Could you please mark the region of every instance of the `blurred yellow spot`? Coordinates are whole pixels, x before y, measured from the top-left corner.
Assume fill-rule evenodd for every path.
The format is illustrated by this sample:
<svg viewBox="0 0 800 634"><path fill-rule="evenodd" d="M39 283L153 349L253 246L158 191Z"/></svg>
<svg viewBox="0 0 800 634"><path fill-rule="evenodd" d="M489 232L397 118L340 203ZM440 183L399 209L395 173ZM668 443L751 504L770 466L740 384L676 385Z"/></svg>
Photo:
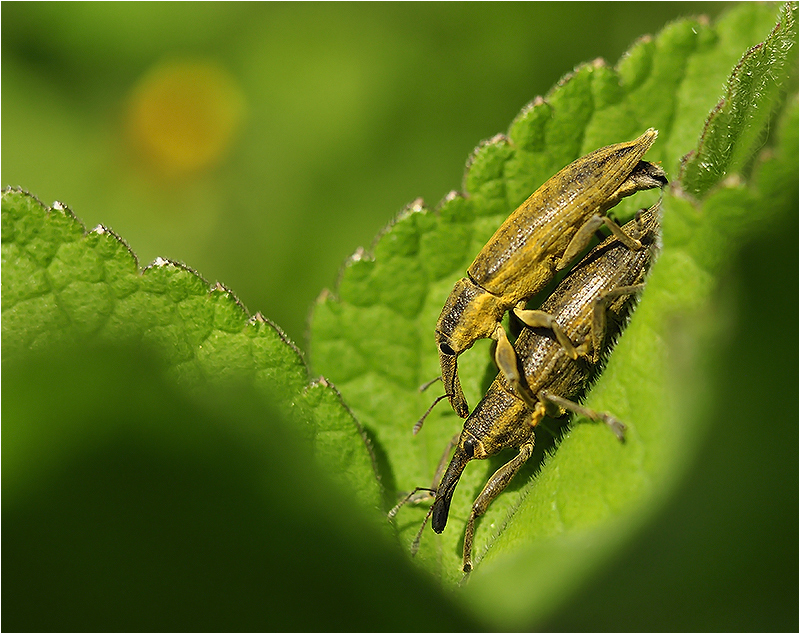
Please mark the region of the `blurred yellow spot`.
<svg viewBox="0 0 800 634"><path fill-rule="evenodd" d="M233 78L220 65L213 62L196 60L164 62L154 67L142 77L133 90L130 98L127 126L133 143L155 167L171 175L187 175L219 164L226 155L242 121L245 108L244 96Z"/></svg>

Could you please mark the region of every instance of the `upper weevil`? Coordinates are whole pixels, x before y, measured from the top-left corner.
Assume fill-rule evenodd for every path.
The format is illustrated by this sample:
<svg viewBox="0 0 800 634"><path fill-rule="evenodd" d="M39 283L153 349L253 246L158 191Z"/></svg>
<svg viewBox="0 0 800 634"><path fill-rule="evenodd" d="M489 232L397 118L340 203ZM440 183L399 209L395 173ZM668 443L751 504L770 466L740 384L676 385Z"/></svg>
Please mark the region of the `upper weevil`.
<svg viewBox="0 0 800 634"><path fill-rule="evenodd" d="M570 272L541 306L541 312L551 317L550 327L524 328L514 345L522 374L521 390L512 387L500 372L483 398L466 420L460 436L454 440L455 451L435 492L434 502L429 513L434 531L441 533L445 527L453 494L463 471L470 460L487 458L508 447L519 447L519 453L494 473L474 502L465 530L463 568L468 573L472 567L471 557L475 520L504 489L533 452L535 428L546 415L558 416L569 410L592 419L608 423L621 440L624 426L611 415L584 408L573 401L584 389L596 370L601 357L610 347L608 341L619 333L636 292L642 289L644 278L657 248L659 231L658 203L622 228L638 240L644 247L633 251L612 235L596 247ZM575 358L562 343L562 339L574 342Z"/></svg>
<svg viewBox="0 0 800 634"><path fill-rule="evenodd" d="M436 326L436 339L445 393L457 414L465 419L469 412L457 372L457 357L479 339L492 337L497 343L495 359L498 366L514 387L520 385L514 351L499 321L510 308L525 323L532 326L547 326L540 311L524 311L526 302L551 281L557 271L565 268L588 244L596 230L603 224L607 225L617 239L631 249L641 249L640 241L630 237L604 214L624 197L639 191L665 186L668 180L660 166L641 160L658 135L655 129L649 129L635 140L604 147L578 159L564 168L541 186L509 216L479 253L467 271L467 276L456 283L442 310Z"/></svg>

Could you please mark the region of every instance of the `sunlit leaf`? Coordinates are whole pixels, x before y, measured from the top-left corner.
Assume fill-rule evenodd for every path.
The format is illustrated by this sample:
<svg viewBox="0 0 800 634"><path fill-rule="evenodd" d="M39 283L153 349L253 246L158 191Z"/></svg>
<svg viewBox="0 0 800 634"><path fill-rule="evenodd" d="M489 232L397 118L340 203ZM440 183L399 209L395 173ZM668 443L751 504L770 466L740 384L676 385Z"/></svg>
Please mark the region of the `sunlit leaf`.
<svg viewBox="0 0 800 634"><path fill-rule="evenodd" d="M506 133L478 146L465 175L464 194L451 193L432 211L419 200L398 216L367 252L361 251L346 263L336 291L320 296L312 321L311 359L314 368L332 379L376 443L384 481L397 498L417 486L428 486L447 442L463 425L445 403L437 406L415 438L410 430L438 393L436 385L423 395L416 388L439 374L432 328L452 286L502 220L539 185L567 163L597 147L634 138L650 126L659 129L659 139L645 158L661 162L673 182L664 199L664 248L638 310L587 403L594 408L612 412L631 426L626 445L620 445L602 426L578 423L555 445L546 432L538 433L536 454L478 523L475 551L478 562L465 592L479 613L493 615L500 627L517 627L562 599L583 575L611 553L669 492L696 450L701 437L676 421L672 386L676 360L669 344L674 323L707 309L719 275L728 259L759 225L787 209L768 202L776 190L767 164L752 177L739 169L752 163L791 82L796 56L796 4L782 8L775 28L775 7L745 3L714 24L688 18L668 25L658 36L641 38L614 68L600 61L580 66L549 93L523 109ZM446 531L439 537L426 529L417 560L449 583L459 582L463 527L473 500L491 473L514 454L509 452L484 463L471 463L458 485ZM716 181L725 173L740 176L698 203L686 195L680 169L682 158L697 148L721 146L734 142L733 151L711 153ZM478 401L493 370L485 340L460 357L462 384L471 407ZM410 545L427 508L403 508L396 519L401 544ZM625 201L613 212L623 218L656 199L652 192ZM792 161L792 151L785 148L790 123L775 142L783 161ZM780 185L796 192L796 178ZM722 88L725 107L718 108ZM701 192L691 180L692 194Z"/></svg>

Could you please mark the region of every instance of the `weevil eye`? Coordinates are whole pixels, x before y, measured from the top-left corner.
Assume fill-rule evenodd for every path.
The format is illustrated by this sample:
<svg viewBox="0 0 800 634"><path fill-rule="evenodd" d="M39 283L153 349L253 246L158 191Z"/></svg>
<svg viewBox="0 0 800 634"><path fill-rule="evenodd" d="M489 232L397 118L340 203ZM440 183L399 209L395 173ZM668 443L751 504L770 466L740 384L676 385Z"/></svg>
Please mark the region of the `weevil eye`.
<svg viewBox="0 0 800 634"><path fill-rule="evenodd" d="M469 458L473 458L475 451L475 442L470 439L466 439L463 444L463 448L465 452Z"/></svg>
<svg viewBox="0 0 800 634"><path fill-rule="evenodd" d="M455 355L455 351L446 343L443 342L439 344L439 349L441 353L445 355L453 356Z"/></svg>

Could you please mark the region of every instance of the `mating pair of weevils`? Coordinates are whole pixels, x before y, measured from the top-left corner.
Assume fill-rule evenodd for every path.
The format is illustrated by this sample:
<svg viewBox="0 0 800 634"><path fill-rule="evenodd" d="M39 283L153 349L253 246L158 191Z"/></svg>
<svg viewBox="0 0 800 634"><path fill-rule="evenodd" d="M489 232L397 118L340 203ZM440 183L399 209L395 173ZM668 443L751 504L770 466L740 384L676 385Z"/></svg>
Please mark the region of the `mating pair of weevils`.
<svg viewBox="0 0 800 634"><path fill-rule="evenodd" d="M476 257L465 277L456 283L443 308L435 330L445 395L458 415L466 419L461 435L454 438L447 452L456 449L437 487L430 489L417 489L390 512L390 518L420 490L432 491L435 499L411 548L415 551L428 518L437 534L444 530L454 490L469 460L484 459L512 446L520 452L493 474L473 504L464 535L463 571L470 572L475 521L504 489L533 452L535 428L546 415L557 417L571 411L593 420L606 422L621 440L625 426L611 415L584 408L573 400L583 392L599 361L621 330L657 248L659 232L658 202L621 228L604 214L623 198L637 192L667 185L666 175L660 167L642 159L658 135L652 128L635 140L604 147L574 161L548 180L510 215ZM460 384L457 366L458 356L483 337L496 341L495 360L500 372L471 415ZM538 310L528 310L525 304L586 248L594 234L604 223L612 234L587 254L565 277ZM509 310L525 325L513 347L500 321Z"/></svg>

